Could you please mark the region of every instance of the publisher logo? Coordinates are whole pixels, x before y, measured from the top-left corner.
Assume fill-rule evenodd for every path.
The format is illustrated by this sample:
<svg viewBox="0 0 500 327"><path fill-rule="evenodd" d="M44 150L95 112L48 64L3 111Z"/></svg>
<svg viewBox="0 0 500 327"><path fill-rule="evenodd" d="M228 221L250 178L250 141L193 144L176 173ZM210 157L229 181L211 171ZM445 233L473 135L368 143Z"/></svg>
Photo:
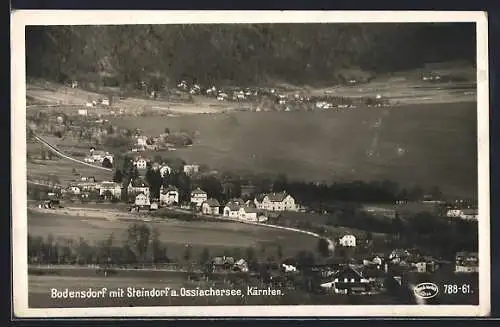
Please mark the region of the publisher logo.
<svg viewBox="0 0 500 327"><path fill-rule="evenodd" d="M420 298L425 299L429 299L435 297L439 292L438 286L436 284L427 282L428 283L421 283L415 286L413 290L415 295Z"/></svg>

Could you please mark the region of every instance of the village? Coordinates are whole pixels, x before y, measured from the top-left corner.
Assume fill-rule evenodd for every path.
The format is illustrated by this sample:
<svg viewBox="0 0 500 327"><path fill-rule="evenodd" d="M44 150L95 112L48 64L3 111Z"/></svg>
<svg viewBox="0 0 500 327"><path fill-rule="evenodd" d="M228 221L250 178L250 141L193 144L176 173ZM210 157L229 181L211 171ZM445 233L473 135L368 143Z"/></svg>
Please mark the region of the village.
<svg viewBox="0 0 500 327"><path fill-rule="evenodd" d="M337 253L333 257L327 256L315 262L295 260L269 263L270 279L274 275L274 283L284 280L288 282L290 275L295 276L305 271L318 277L320 281L314 291L338 294L378 294L386 291L385 285L388 279L400 286L407 282L407 276L414 274L433 274L443 270L457 274L478 273L478 252L457 252L454 261L424 254L417 248L396 248L382 253L369 244L373 242L365 235L361 237L346 233L328 243L330 235L315 227L305 224L292 225L281 217L291 214L307 215L314 211L298 202L293 195L284 190L275 190L264 193L257 193L257 187L251 183L239 185L238 191L234 189L234 183L224 183L222 194L215 199L213 190L207 191L196 182L202 173L198 164L184 164L179 167L173 167L163 160L149 158L129 152L132 156L122 156L123 163L119 165L111 153L91 147L84 161L105 167L115 167L114 180L97 180L92 176L82 176L65 186L53 184L50 192L36 195L40 201L38 208L56 211L63 207L62 203L124 203L128 204L128 211L140 214L144 217L170 217L173 213L180 214L187 219L223 219L246 223L270 225L293 230L305 230L319 238L318 250ZM477 211L472 204L458 200L453 203L424 199L423 201L443 207L443 219L456 219L466 221L477 221ZM211 272L224 271L246 273L255 273L244 258L225 256L212 258ZM137 147L144 146L143 140L148 138L135 137ZM179 175L191 181L187 184L179 183ZM44 184L43 180L33 181Z"/></svg>
<svg viewBox="0 0 500 327"><path fill-rule="evenodd" d="M476 224L478 217L477 204L465 199L443 200L438 191L431 195L416 191L413 196L394 194L381 200L392 207L429 206L435 209L432 217L426 217L428 224L418 221L418 211L407 217L398 209L364 203L362 194L379 191L386 194L385 186L357 185L334 186L299 184L276 179L266 184L261 180L234 175L225 175L201 163L189 163L174 157L171 151L192 146L198 136L195 131L165 129L159 135L147 135L139 129L120 128L109 121L107 116L126 115L125 110L116 111L115 96L96 99L89 99L85 105L63 112L57 109L27 113L28 135L47 135L72 144L91 144L83 152L79 150L67 156L94 167L112 172L114 178L100 180L91 175L78 174L78 169L73 167L74 179L65 183L49 182L42 178L29 178L32 191L29 198L38 201L38 209L56 211L67 206L93 204L127 204L120 209L135 215L144 221L175 217L190 221L195 225L197 220L221 220L279 228L308 234L318 238L319 259L307 254L265 263L266 274L248 258L227 255L211 257L209 273L226 272L257 274L269 284L277 283L282 287L296 287L294 280L300 276L314 279L314 285L307 286L307 292L344 295L349 294L373 295L387 292L387 283L402 289L422 276L478 274L478 252L462 250L458 244L447 252L426 248L426 239L405 242L403 234L417 227L433 237L440 238L430 226L434 224L461 226L462 222ZM308 96L300 93L288 94L277 89L228 88L204 87L195 82L179 81L176 92L189 96L211 97L221 102L250 104L251 111L277 111L353 109L358 105L373 107L389 106L389 101L379 94L372 98L351 98L332 96ZM44 160L66 154L51 145L48 150L28 154L30 160ZM144 82L137 87L150 99L161 99L163 95L159 88ZM331 205L331 194L351 194L351 198L339 199L340 204ZM48 185L48 191L33 191L34 185ZM423 81L439 80L439 76L422 76ZM355 86L359 82L354 79L346 81L346 85ZM315 196L328 187L332 188L331 193ZM350 227L356 232L342 231L338 226ZM323 222L315 222L316 216L327 217ZM382 232L382 236L375 240L372 233ZM72 81L69 87L78 88L78 81ZM350 208L352 202L359 203L360 207Z"/></svg>

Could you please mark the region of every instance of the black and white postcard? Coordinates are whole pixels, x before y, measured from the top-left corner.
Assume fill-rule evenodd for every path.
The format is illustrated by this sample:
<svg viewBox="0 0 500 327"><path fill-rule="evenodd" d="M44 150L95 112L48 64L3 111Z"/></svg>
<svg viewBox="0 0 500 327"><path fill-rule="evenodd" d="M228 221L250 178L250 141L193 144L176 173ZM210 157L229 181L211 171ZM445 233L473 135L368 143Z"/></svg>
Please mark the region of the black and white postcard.
<svg viewBox="0 0 500 327"><path fill-rule="evenodd" d="M209 317L486 316L490 311L488 33L485 12L183 11L20 11L12 13L12 179L13 291L14 313L19 317Z"/></svg>

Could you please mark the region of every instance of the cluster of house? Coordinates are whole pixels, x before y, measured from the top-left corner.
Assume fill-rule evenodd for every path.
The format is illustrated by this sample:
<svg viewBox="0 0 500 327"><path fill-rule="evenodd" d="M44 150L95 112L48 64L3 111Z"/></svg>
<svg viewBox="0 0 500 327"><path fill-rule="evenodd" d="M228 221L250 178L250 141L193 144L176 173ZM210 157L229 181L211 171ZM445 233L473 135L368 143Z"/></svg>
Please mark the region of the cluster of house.
<svg viewBox="0 0 500 327"><path fill-rule="evenodd" d="M401 275L407 272L428 273L437 271L442 266L449 263L429 256L422 256L410 253L410 251L402 249L394 249L388 256L380 255L375 255L368 260L363 260L363 264L332 265L329 267L321 269L323 281L320 286L329 292L337 294L370 294L378 292L383 289L387 276L393 276L394 280L401 286L402 280ZM477 253L463 252L456 253L455 273L478 273L478 260Z"/></svg>
<svg viewBox="0 0 500 327"><path fill-rule="evenodd" d="M95 194L107 200L117 199L121 198L122 191L122 187L120 183L109 181L96 181L94 177L90 176L91 177L81 177L80 180L69 184L69 185L64 191L64 193L73 195L78 196L82 198L90 198L91 194Z"/></svg>
<svg viewBox="0 0 500 327"><path fill-rule="evenodd" d="M450 218L457 218L469 221L477 221L478 219L478 209L476 208L448 208L446 212L446 216Z"/></svg>
<svg viewBox="0 0 500 327"><path fill-rule="evenodd" d="M165 138L170 134L166 133L163 133L158 136L149 137L145 135L134 135L134 147L130 150L133 152L148 151L156 151L162 148L170 148L174 146L165 141Z"/></svg>
<svg viewBox="0 0 500 327"><path fill-rule="evenodd" d="M404 249L396 249L387 255L375 255L368 260L364 260L360 263L331 262L319 263L311 266L303 267L292 264L286 260L272 269L279 270L273 274L277 277L284 274L297 274L302 269L308 269L319 276L320 280L319 287L329 293L340 295L348 295L352 294L367 295L380 293L385 289L387 280L390 276L395 282L402 286L403 274L410 271L423 273L436 271L441 263L437 260L429 257L415 255ZM236 260L232 257L221 256L211 259L211 266L213 271L228 271L249 272L249 267L245 259ZM477 253L469 253L461 252L457 254L456 272L477 272L478 263L477 258ZM395 269L405 262L409 262L405 270ZM464 271L463 266L467 265L468 269Z"/></svg>
<svg viewBox="0 0 500 327"><path fill-rule="evenodd" d="M100 150L95 150L95 148L91 148L88 155L84 158L84 161L88 163L95 163L102 164L105 159L109 160L110 164L113 164L114 159L114 155L108 152Z"/></svg>
<svg viewBox="0 0 500 327"><path fill-rule="evenodd" d="M209 198L207 193L199 187L190 192L190 201L191 205L204 215L216 216L221 215L225 217L239 219L247 221L260 222L268 220L265 213L270 211L274 212L293 211L297 211L297 206L293 197L285 192L276 193L272 193L260 196L252 200L245 201L237 198L229 200L225 205L221 205L217 199ZM158 205L170 206L179 204L179 191L177 187L171 185L166 187L162 186L160 190L160 195L159 199L150 199L150 192L148 183L140 177L130 182L128 189L128 194L135 194L135 199L134 204L139 207L150 207L150 209L157 209Z"/></svg>
<svg viewBox="0 0 500 327"><path fill-rule="evenodd" d="M217 87L213 86L206 88L202 88L199 83L194 83L190 86L185 80L178 82L177 87L181 90L187 92L193 95L198 95L203 94L207 96L216 97L220 101L230 100L231 99L235 101L244 100L252 96L258 96L258 91L254 90L253 91L248 88L244 89L236 89L231 91L227 91L222 89L218 89Z"/></svg>
<svg viewBox="0 0 500 327"><path fill-rule="evenodd" d="M477 252L467 252L463 251L456 254L455 263L455 272L460 273L475 273L479 272L479 258Z"/></svg>
<svg viewBox="0 0 500 327"><path fill-rule="evenodd" d="M170 174L174 171L173 168L164 162L161 163L152 161L151 159L140 156L136 156L132 161L132 164L139 170L146 170L149 164L153 170L159 170L162 178L166 175ZM191 176L199 172L200 166L196 164L186 164L182 166L182 170L186 175Z"/></svg>

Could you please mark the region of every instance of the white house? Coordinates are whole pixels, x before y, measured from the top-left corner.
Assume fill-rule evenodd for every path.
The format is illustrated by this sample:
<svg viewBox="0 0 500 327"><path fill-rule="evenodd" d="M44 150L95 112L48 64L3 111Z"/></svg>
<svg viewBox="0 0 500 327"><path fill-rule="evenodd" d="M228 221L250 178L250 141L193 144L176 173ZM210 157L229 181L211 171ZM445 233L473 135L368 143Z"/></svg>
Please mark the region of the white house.
<svg viewBox="0 0 500 327"><path fill-rule="evenodd" d="M235 218L239 218L239 211L241 207L241 204L235 201L229 201L225 206L223 210L223 216L226 217Z"/></svg>
<svg viewBox="0 0 500 327"><path fill-rule="evenodd" d="M478 210L476 209L463 209L461 213L460 218L466 220L477 220L478 218Z"/></svg>
<svg viewBox="0 0 500 327"><path fill-rule="evenodd" d="M136 158L136 159L133 163L136 168L139 169L146 169L147 167L147 160L143 158L139 157L140 158Z"/></svg>
<svg viewBox="0 0 500 327"><path fill-rule="evenodd" d="M202 208L201 206L202 212L203 214L208 215L219 215L220 213L220 204L218 200L214 199L208 199L208 200L202 203Z"/></svg>
<svg viewBox="0 0 500 327"><path fill-rule="evenodd" d="M197 173L198 173L199 169L199 165L193 164L189 165L184 165L183 170L185 174L190 175Z"/></svg>
<svg viewBox="0 0 500 327"><path fill-rule="evenodd" d="M240 207L240 208L238 212L238 218L242 220L257 222L258 220L258 209L253 207L245 206Z"/></svg>
<svg viewBox="0 0 500 327"><path fill-rule="evenodd" d="M79 195L81 192L81 191L80 187L79 187L75 185L70 185L68 188L68 192L75 195Z"/></svg>
<svg viewBox="0 0 500 327"><path fill-rule="evenodd" d="M165 164L162 164L159 169L160 173L162 178L166 176L164 175L170 175L172 172L172 168Z"/></svg>
<svg viewBox="0 0 500 327"><path fill-rule="evenodd" d="M103 104L101 105L104 105L109 106L110 104L110 103L109 99L103 99L101 103Z"/></svg>
<svg viewBox="0 0 500 327"><path fill-rule="evenodd" d="M138 147L146 147L147 145L147 136L141 135L136 137L136 143Z"/></svg>
<svg viewBox="0 0 500 327"><path fill-rule="evenodd" d="M201 206L203 202L207 201L207 193L199 188L197 188L191 192L191 203L195 203L197 207L201 207Z"/></svg>
<svg viewBox="0 0 500 327"><path fill-rule="evenodd" d="M119 199L121 198L121 193L122 191L121 184L113 182L108 181L104 181L100 183L100 188L99 190L100 196L105 196L108 191L114 199Z"/></svg>
<svg viewBox="0 0 500 327"><path fill-rule="evenodd" d="M134 202L136 206L150 206L150 201L149 196L144 194L145 193L138 193L135 198L135 202Z"/></svg>
<svg viewBox="0 0 500 327"><path fill-rule="evenodd" d="M149 197L149 185L146 181L141 178L136 178L129 183L127 190L129 194L132 193L137 193L135 194L143 193L147 196Z"/></svg>
<svg viewBox="0 0 500 327"><path fill-rule="evenodd" d="M476 209L460 209L455 208L451 209L447 209L446 216L452 218L460 218L466 220L477 220L478 218L478 210Z"/></svg>
<svg viewBox="0 0 500 327"><path fill-rule="evenodd" d="M354 235L348 234L339 239L339 243L341 246L348 247L355 247L356 245L356 238Z"/></svg>
<svg viewBox="0 0 500 327"><path fill-rule="evenodd" d="M297 206L293 197L285 192L280 192L278 193L273 193L265 195L262 199L257 198L253 201L258 209L270 211L297 211Z"/></svg>
<svg viewBox="0 0 500 327"><path fill-rule="evenodd" d="M179 193L178 189L174 186L167 186L169 187L165 188L162 186L160 190L160 204L167 205L171 205L175 203L179 203Z"/></svg>
<svg viewBox="0 0 500 327"><path fill-rule="evenodd" d="M239 259L241 260L236 261L234 265L234 269L235 268L242 272L247 272L249 271L248 267L248 263L243 259Z"/></svg>
<svg viewBox="0 0 500 327"><path fill-rule="evenodd" d="M86 109L79 109L78 111L78 115L83 116L87 116L88 114L88 110Z"/></svg>
<svg viewBox="0 0 500 327"><path fill-rule="evenodd" d="M479 270L479 260L478 253L476 252L459 252L456 254L455 271L457 273L471 273L478 272Z"/></svg>
<svg viewBox="0 0 500 327"><path fill-rule="evenodd" d="M286 272L297 272L297 268L295 266L286 264L284 264L283 262L282 267L285 273Z"/></svg>
<svg viewBox="0 0 500 327"><path fill-rule="evenodd" d="M222 101L226 100L228 98L228 94L221 92L223 93L219 93L217 97L217 100Z"/></svg>

